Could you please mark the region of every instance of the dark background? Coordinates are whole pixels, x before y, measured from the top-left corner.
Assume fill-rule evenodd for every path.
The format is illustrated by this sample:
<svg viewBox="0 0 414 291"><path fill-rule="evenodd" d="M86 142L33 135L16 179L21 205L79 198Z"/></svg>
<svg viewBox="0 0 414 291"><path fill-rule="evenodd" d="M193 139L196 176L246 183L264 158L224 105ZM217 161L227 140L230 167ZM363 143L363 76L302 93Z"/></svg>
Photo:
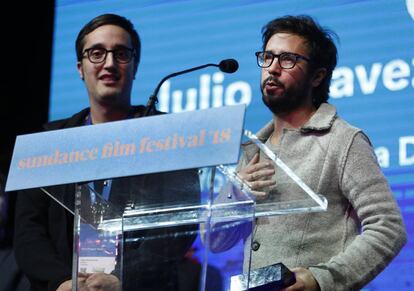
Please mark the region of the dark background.
<svg viewBox="0 0 414 291"><path fill-rule="evenodd" d="M54 1L46 1L30 1L25 2L15 1L7 4L8 8L3 10L1 21L2 32L1 50L2 69L1 86L0 90L1 94L0 116L1 124L0 161L0 171L7 176L11 154L14 144L16 135L40 131L43 123L47 122L48 117L50 75L54 12Z"/></svg>
<svg viewBox="0 0 414 291"><path fill-rule="evenodd" d="M42 125L47 122L48 118L50 75L53 32L54 10L54 1L48 1L15 2L7 4L2 10L2 15L0 22L2 29L1 36L1 65L2 71L0 80L0 120L1 124L0 139L0 172L2 176L7 177L10 162L16 136L23 134L37 132L42 130ZM0 242L0 248L10 248L12 244L14 221L14 211L16 200L16 192L9 192L8 199L7 219L4 226L5 236Z"/></svg>

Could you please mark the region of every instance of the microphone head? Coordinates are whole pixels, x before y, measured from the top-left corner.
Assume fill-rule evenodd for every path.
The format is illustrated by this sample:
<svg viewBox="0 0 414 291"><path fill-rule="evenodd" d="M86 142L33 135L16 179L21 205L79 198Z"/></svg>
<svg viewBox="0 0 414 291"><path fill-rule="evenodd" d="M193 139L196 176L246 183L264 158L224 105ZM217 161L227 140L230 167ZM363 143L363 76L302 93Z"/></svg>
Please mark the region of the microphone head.
<svg viewBox="0 0 414 291"><path fill-rule="evenodd" d="M227 73L233 73L237 71L239 66L238 62L234 59L225 59L220 62L218 66L221 71Z"/></svg>

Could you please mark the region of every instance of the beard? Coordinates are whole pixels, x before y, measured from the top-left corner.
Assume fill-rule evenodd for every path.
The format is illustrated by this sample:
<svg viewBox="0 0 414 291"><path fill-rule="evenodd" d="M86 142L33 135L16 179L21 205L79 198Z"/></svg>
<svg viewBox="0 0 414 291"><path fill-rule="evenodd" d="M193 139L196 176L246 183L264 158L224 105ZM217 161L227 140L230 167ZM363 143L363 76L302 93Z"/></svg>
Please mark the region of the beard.
<svg viewBox="0 0 414 291"><path fill-rule="evenodd" d="M303 106L307 102L307 98L308 90L309 80L305 80L300 86L296 87L285 88L284 84L272 76L270 76L264 80L261 85L262 99L264 104L276 115L286 114L290 113ZM276 85L284 90L284 93L276 95L266 95L265 90L265 85L270 81Z"/></svg>

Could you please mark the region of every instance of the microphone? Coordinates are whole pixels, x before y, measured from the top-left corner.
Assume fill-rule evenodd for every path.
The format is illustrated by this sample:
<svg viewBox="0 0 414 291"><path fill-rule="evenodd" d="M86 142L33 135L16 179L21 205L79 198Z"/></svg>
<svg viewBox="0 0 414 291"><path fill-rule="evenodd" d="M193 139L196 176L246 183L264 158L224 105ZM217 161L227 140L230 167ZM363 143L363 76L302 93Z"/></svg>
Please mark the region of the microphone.
<svg viewBox="0 0 414 291"><path fill-rule="evenodd" d="M228 73L233 73L237 71L239 66L237 61L234 59L226 59L217 64L207 64L195 67L181 71L170 74L163 78L159 83L150 97L145 108L144 117L149 115L154 109L155 104L158 103L157 95L160 88L163 83L168 79L175 76L191 72L197 70L212 66L217 67L223 72Z"/></svg>
<svg viewBox="0 0 414 291"><path fill-rule="evenodd" d="M234 59L225 59L220 62L218 66L221 71L227 73L233 73L237 71L239 66L238 62Z"/></svg>

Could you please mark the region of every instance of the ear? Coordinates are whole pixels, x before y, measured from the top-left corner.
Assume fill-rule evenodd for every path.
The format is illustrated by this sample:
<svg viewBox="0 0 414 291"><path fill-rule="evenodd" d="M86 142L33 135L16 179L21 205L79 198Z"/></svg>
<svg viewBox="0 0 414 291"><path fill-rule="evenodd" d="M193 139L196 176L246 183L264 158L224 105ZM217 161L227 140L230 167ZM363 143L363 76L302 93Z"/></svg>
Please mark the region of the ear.
<svg viewBox="0 0 414 291"><path fill-rule="evenodd" d="M84 75L82 66L81 62L77 62L77 69L81 79L84 80Z"/></svg>
<svg viewBox="0 0 414 291"><path fill-rule="evenodd" d="M315 88L319 86L326 76L327 72L328 71L324 68L317 68L313 74L312 81L312 87Z"/></svg>

